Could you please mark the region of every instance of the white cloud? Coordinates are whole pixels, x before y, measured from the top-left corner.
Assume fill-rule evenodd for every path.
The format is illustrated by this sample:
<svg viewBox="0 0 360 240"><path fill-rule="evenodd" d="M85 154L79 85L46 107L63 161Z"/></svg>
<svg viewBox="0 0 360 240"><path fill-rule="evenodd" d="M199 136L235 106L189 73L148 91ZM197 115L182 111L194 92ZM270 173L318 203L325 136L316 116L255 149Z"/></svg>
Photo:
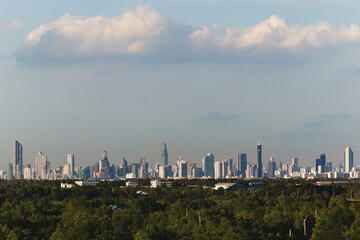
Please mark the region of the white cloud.
<svg viewBox="0 0 360 240"><path fill-rule="evenodd" d="M275 15L253 26L246 28L225 28L222 35L217 34L221 31L219 26L215 25L210 28L205 26L199 27L188 26L175 19L169 19L162 16L149 5L140 5L134 10L127 10L115 17L99 16L88 18L66 14L61 18L53 22L41 25L29 33L23 45L16 53L18 59L27 62L67 61L96 58L156 59L164 61L225 60L229 59L245 61L249 59L261 61L266 54L271 59L293 56L297 57L312 56L316 50L329 50L360 43L360 28L356 25L332 27L327 21L305 26L296 26L290 25L283 19Z"/></svg>
<svg viewBox="0 0 360 240"><path fill-rule="evenodd" d="M5 30L9 28L11 28L11 30L19 30L21 28L22 24L21 20L20 20L16 18L8 22L3 23L1 24L0 22L0 30Z"/></svg>

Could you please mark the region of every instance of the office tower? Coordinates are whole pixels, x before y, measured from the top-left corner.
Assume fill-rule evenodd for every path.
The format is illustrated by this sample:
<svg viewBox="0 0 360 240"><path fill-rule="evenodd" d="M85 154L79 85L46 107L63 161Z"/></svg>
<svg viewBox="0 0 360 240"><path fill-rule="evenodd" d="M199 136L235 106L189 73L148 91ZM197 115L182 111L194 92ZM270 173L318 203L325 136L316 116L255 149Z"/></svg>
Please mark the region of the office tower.
<svg viewBox="0 0 360 240"><path fill-rule="evenodd" d="M182 160L182 158L179 162L178 166L179 168L179 176L177 177L182 178L187 178L188 172L187 174L188 162L186 160Z"/></svg>
<svg viewBox="0 0 360 240"><path fill-rule="evenodd" d="M240 168L239 168L241 176L243 177L241 178L245 178L246 177L247 161L247 154L245 153L241 153L240 156Z"/></svg>
<svg viewBox="0 0 360 240"><path fill-rule="evenodd" d="M208 153L206 157L202 158L202 165L203 173L205 177L214 177L214 155L212 153Z"/></svg>
<svg viewBox="0 0 360 240"><path fill-rule="evenodd" d="M24 169L24 179L32 179L32 171L31 166L30 164L26 164L26 167Z"/></svg>
<svg viewBox="0 0 360 240"><path fill-rule="evenodd" d="M298 158L292 158L292 161L293 171L298 172L300 171L298 164Z"/></svg>
<svg viewBox="0 0 360 240"><path fill-rule="evenodd" d="M167 177L167 166L159 166L159 178L166 179Z"/></svg>
<svg viewBox="0 0 360 240"><path fill-rule="evenodd" d="M344 155L344 172L349 173L353 167L354 166L353 153L352 149L349 147L348 146L345 150Z"/></svg>
<svg viewBox="0 0 360 240"><path fill-rule="evenodd" d="M241 157L240 153L237 153L236 156L236 170L237 168L236 176L240 176L241 174Z"/></svg>
<svg viewBox="0 0 360 240"><path fill-rule="evenodd" d="M332 162L331 161L329 162L330 161L326 162L326 168L327 172L332 172L332 168L333 170L332 166Z"/></svg>
<svg viewBox="0 0 360 240"><path fill-rule="evenodd" d="M322 170L323 168L322 172L325 172L326 168L326 157L324 153L323 152L320 156L321 164Z"/></svg>
<svg viewBox="0 0 360 240"><path fill-rule="evenodd" d="M75 163L74 154L68 154L67 157L67 165L68 163L70 167L70 171L69 175L73 176L74 174L75 176Z"/></svg>
<svg viewBox="0 0 360 240"><path fill-rule="evenodd" d="M103 154L103 159L99 161L99 167L100 177L102 178L109 177L110 175L110 164L108 160L107 153L107 151L104 151Z"/></svg>
<svg viewBox="0 0 360 240"><path fill-rule="evenodd" d="M35 175L37 179L42 178L40 179L44 179L46 178L46 174L48 174L50 169L46 168L48 167L47 162L48 164L47 157L47 156L41 152L38 152L37 156L36 154L35 165Z"/></svg>
<svg viewBox="0 0 360 240"><path fill-rule="evenodd" d="M17 141L14 142L13 157L13 176L17 179L23 179L22 171L23 161L23 149L21 144Z"/></svg>
<svg viewBox="0 0 360 240"><path fill-rule="evenodd" d="M13 173L13 164L12 163L8 163L7 178L8 180L12 180L14 178Z"/></svg>
<svg viewBox="0 0 360 240"><path fill-rule="evenodd" d="M324 173L325 171L326 161L326 157L324 153L321 154L319 159L316 159L316 172L320 173Z"/></svg>
<svg viewBox="0 0 360 240"><path fill-rule="evenodd" d="M276 162L275 162L273 157L271 157L269 162L268 163L268 177L274 177L275 175L276 166Z"/></svg>
<svg viewBox="0 0 360 240"><path fill-rule="evenodd" d="M203 167L194 167L192 170L192 176L195 178L201 178L203 173L202 168Z"/></svg>
<svg viewBox="0 0 360 240"><path fill-rule="evenodd" d="M96 177L95 172L95 164L93 164L89 166L89 172L90 170L89 174L89 178L95 178Z"/></svg>
<svg viewBox="0 0 360 240"><path fill-rule="evenodd" d="M226 159L224 159L221 161L222 165L222 178L226 178L227 174L228 166L228 160Z"/></svg>
<svg viewBox="0 0 360 240"><path fill-rule="evenodd" d="M259 141L257 144L257 176L258 178L262 178L263 177L262 164L262 147Z"/></svg>
<svg viewBox="0 0 360 240"><path fill-rule="evenodd" d="M282 171L283 166L282 162L279 162L279 169L281 169Z"/></svg>
<svg viewBox="0 0 360 240"><path fill-rule="evenodd" d="M116 169L114 164L112 164L109 168L109 177L114 178L115 176L115 169Z"/></svg>
<svg viewBox="0 0 360 240"><path fill-rule="evenodd" d="M140 169L140 164L139 164L134 163L130 165L130 173L133 173L136 177L136 178L140 177L138 175L139 167Z"/></svg>
<svg viewBox="0 0 360 240"><path fill-rule="evenodd" d="M148 168L149 168L148 164L145 159L146 158L140 158L140 165L143 169L143 172L141 178L147 178L148 176Z"/></svg>
<svg viewBox="0 0 360 240"><path fill-rule="evenodd" d="M168 165L168 156L167 147L166 143L164 143L161 145L162 149L161 160L160 164L164 166Z"/></svg>
<svg viewBox="0 0 360 240"><path fill-rule="evenodd" d="M216 162L215 163L214 169L215 175L215 179L221 179L223 178L222 173L222 162L218 161Z"/></svg>
<svg viewBox="0 0 360 240"><path fill-rule="evenodd" d="M227 169L227 175L229 176L233 176L233 158L232 160L231 158L227 160L228 164Z"/></svg>

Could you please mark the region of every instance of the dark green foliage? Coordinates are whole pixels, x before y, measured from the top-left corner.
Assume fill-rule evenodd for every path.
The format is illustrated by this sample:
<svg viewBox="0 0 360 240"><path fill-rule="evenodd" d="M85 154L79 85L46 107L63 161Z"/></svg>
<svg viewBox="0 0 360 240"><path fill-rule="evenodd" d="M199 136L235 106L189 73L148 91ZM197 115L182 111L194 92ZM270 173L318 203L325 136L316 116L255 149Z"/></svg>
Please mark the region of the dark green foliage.
<svg viewBox="0 0 360 240"><path fill-rule="evenodd" d="M221 189L216 191L211 189L215 181L193 180L173 181L173 188L152 189L144 187L130 188L119 188L125 185L123 181L103 183L96 187L85 186L68 189L61 189L57 181L0 181L0 239L119 239L123 240L144 239L192 239L196 240L209 239L312 239L360 239L360 185L355 182L346 186L330 185L322 187L314 186L310 181L288 180L264 180L265 184L262 190L254 193L247 192L243 189L233 191ZM113 211L109 205L116 205L121 210ZM146 195L135 194L139 190L144 191ZM142 185L149 185L149 180L143 180ZM306 219L306 235L304 235L304 219ZM240 181L247 186L248 182ZM195 186L188 189L187 185ZM210 188L203 188L203 184Z"/></svg>

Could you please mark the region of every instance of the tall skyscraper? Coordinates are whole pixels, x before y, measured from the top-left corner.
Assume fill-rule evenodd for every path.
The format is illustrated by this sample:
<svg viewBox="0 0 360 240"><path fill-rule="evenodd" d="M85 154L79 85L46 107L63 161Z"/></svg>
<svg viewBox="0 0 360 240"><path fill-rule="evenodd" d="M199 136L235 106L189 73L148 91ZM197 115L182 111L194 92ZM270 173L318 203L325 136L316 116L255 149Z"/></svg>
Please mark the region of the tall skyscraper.
<svg viewBox="0 0 360 240"><path fill-rule="evenodd" d="M14 142L13 157L13 176L17 179L23 179L22 169L23 163L23 149L21 144L17 141Z"/></svg>
<svg viewBox="0 0 360 240"><path fill-rule="evenodd" d="M292 158L292 161L293 171L298 172L300 171L298 164L298 158Z"/></svg>
<svg viewBox="0 0 360 240"><path fill-rule="evenodd" d="M218 161L216 163L215 161L214 169L215 175L215 179L221 179L222 177L222 162Z"/></svg>
<svg viewBox="0 0 360 240"><path fill-rule="evenodd" d="M212 153L208 153L206 157L202 158L202 166L203 172L205 177L214 177L214 155Z"/></svg>
<svg viewBox="0 0 360 240"><path fill-rule="evenodd" d="M168 165L168 156L167 147L166 143L164 143L161 145L162 149L161 160L160 164L164 166Z"/></svg>
<svg viewBox="0 0 360 240"><path fill-rule="evenodd" d="M110 175L110 164L108 160L107 153L107 151L104 151L103 154L103 159L99 161L99 169L100 177L102 178L111 176Z"/></svg>
<svg viewBox="0 0 360 240"><path fill-rule="evenodd" d="M12 163L8 163L7 178L8 180L12 180L14 178L13 173L13 164Z"/></svg>
<svg viewBox="0 0 360 240"><path fill-rule="evenodd" d="M319 159L316 159L316 172L320 173L324 173L325 172L326 162L326 155L323 153L321 154Z"/></svg>
<svg viewBox="0 0 360 240"><path fill-rule="evenodd" d="M258 173L257 176L258 178L262 178L263 176L262 158L262 146L259 141L257 144L257 169Z"/></svg>
<svg viewBox="0 0 360 240"><path fill-rule="evenodd" d="M270 177L274 177L275 175L276 166L276 162L275 162L273 157L271 157L269 162L268 163L268 175L266 176Z"/></svg>
<svg viewBox="0 0 360 240"><path fill-rule="evenodd" d="M245 153L241 153L240 157L241 159L241 165L240 172L243 178L247 177L246 176L247 162L247 154Z"/></svg>
<svg viewBox="0 0 360 240"><path fill-rule="evenodd" d="M349 173L353 167L354 166L353 153L352 149L349 147L348 146L345 150L344 155L344 172Z"/></svg>
<svg viewBox="0 0 360 240"><path fill-rule="evenodd" d="M75 176L75 163L74 154L68 154L67 157L67 165L68 163L70 167L70 171L69 175L73 176L74 174Z"/></svg>
<svg viewBox="0 0 360 240"><path fill-rule="evenodd" d="M36 154L35 165L35 174L36 178L38 178L45 179L47 174L48 174L50 170L49 167L50 163L48 163L47 158L47 156L41 152L38 152L37 156Z"/></svg>
<svg viewBox="0 0 360 240"><path fill-rule="evenodd" d="M140 158L140 166L142 169L142 176L139 176L139 178L147 178L148 176L148 168L149 168L148 164L145 159L146 158Z"/></svg>

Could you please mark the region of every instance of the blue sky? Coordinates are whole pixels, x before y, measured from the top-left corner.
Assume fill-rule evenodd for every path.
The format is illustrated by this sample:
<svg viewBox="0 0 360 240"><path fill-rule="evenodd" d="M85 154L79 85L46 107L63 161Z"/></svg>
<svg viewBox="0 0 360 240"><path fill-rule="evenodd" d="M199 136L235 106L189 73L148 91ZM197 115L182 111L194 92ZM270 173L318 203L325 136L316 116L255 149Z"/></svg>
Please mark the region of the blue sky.
<svg viewBox="0 0 360 240"><path fill-rule="evenodd" d="M357 137L360 132L360 115L358 111L359 93L360 31L359 2L350 0L290 1L201 1L88 1L3 1L0 11L0 117L1 130L0 139L1 168L11 161L12 141L18 139L24 145L24 162L33 164L37 151L46 152L53 168L64 164L68 153L74 153L78 164L84 166L99 160L103 150L108 150L111 163L118 163L123 156L132 163L144 156L152 165L160 159L162 141L168 144L170 162L174 163L181 156L190 161L198 163L207 152L213 152L216 159L235 158L237 152L248 152L250 162L255 162L256 141L263 142L264 163L272 156L277 160L289 164L291 157L300 157L300 165L314 165L314 160L323 152L336 164L342 160L343 150L349 144L355 151L355 165L359 141Z"/></svg>

